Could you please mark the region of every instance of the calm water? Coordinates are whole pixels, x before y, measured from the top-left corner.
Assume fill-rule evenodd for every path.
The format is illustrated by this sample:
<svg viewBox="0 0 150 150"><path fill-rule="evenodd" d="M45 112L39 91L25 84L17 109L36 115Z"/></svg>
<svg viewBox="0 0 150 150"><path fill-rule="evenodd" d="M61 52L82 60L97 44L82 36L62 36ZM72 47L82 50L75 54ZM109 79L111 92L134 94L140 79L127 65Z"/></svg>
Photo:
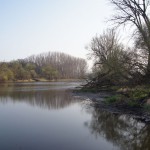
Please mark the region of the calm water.
<svg viewBox="0 0 150 150"><path fill-rule="evenodd" d="M150 126L133 119L129 116L123 115L112 114L108 112L100 110L87 99L84 99L73 95L69 89L71 89L78 85L78 83L68 83L58 82L56 83L38 83L8 84L4 84L0 86L0 150L118 150L150 150Z"/></svg>

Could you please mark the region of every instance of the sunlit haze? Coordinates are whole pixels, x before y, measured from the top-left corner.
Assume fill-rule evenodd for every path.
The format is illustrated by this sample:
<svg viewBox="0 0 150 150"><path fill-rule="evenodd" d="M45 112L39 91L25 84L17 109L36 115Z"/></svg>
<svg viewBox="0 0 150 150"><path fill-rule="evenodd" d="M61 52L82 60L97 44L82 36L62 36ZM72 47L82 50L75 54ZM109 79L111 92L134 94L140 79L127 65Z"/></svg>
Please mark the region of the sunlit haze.
<svg viewBox="0 0 150 150"><path fill-rule="evenodd" d="M111 6L107 0L56 0L58 1L50 0L0 0L0 18L1 22L0 27L0 61L8 61L21 58L25 58L33 54L37 54L50 51L55 51L67 53L77 57L86 58L87 51L85 48L86 45L90 43L92 37L96 35L97 33L101 33L107 26L106 20L108 19L111 13L110 10L112 9Z"/></svg>

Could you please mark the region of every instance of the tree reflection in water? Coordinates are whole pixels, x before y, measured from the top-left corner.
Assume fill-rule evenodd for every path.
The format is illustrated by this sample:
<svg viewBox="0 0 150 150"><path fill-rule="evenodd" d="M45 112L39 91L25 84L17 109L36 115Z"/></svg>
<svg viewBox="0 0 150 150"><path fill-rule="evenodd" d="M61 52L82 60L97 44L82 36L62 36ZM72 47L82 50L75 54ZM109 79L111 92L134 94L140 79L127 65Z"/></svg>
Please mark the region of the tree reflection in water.
<svg viewBox="0 0 150 150"><path fill-rule="evenodd" d="M72 97L72 93L68 90L65 90L58 87L58 89L54 89L50 87L51 89L50 91L49 86L39 86L38 85L38 89L34 89L37 88L36 86L29 86L31 87L25 86L9 86L7 85L0 88L0 100L2 103L6 103L7 101L18 102L25 102L33 106L37 106L42 108L53 109L58 109L63 108L68 106L78 100Z"/></svg>
<svg viewBox="0 0 150 150"><path fill-rule="evenodd" d="M146 125L145 123L142 123L128 115L124 115L114 114L100 109L96 107L93 107L91 113L92 111L92 118L90 122L86 122L85 125L86 126L90 129L91 133L95 135L96 137L101 136L103 136L107 141L111 142L115 145L120 147L121 150L150 150L150 125Z"/></svg>
<svg viewBox="0 0 150 150"><path fill-rule="evenodd" d="M112 143L118 147L122 150L150 150L150 125L148 125L139 121L128 115L123 115L115 114L102 110L97 106L92 104L92 107L89 102L88 104L85 100L83 104L84 110L87 110L87 113L91 114L92 117L89 121L85 122L85 126L89 128L91 134L95 135L96 138L100 137L104 137L107 141ZM58 109L66 107L76 102L82 100L75 97L73 97L71 92L58 86L57 85L57 89L55 88L49 87L49 85L36 86L32 86L6 85L0 87L0 102L3 103L7 103L7 101L17 102L25 102L33 106L37 106L45 109Z"/></svg>

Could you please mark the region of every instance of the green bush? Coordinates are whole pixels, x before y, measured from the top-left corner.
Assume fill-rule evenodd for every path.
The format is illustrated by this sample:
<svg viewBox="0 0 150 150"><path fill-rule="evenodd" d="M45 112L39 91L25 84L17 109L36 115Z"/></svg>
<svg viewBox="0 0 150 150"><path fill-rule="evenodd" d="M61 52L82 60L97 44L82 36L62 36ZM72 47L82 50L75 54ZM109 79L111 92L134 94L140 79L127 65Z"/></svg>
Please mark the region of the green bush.
<svg viewBox="0 0 150 150"><path fill-rule="evenodd" d="M8 81L8 79L7 75L4 75L6 74L2 72L1 74L0 72L0 82L4 82Z"/></svg>
<svg viewBox="0 0 150 150"><path fill-rule="evenodd" d="M132 93L131 98L132 96L134 100L141 99L142 99L148 96L148 92L144 90L136 90Z"/></svg>
<svg viewBox="0 0 150 150"><path fill-rule="evenodd" d="M122 100L122 96L120 95L113 95L115 96L107 97L105 100L105 102L108 104L118 102Z"/></svg>

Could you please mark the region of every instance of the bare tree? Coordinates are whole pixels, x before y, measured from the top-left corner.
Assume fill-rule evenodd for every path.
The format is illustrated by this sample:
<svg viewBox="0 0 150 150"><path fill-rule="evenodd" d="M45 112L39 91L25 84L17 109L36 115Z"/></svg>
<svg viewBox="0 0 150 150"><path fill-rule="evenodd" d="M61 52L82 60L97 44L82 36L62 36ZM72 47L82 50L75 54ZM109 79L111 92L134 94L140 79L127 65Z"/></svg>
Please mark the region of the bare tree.
<svg viewBox="0 0 150 150"><path fill-rule="evenodd" d="M147 66L147 70L146 75L150 75L150 20L148 14L148 10L150 3L150 1L148 0L109 0L117 9L118 11L116 15L115 14L111 20L113 21L119 25L126 25L127 23L131 23L131 25L135 26L137 30L141 35L147 48L148 56ZM146 27L146 31L145 29Z"/></svg>
<svg viewBox="0 0 150 150"><path fill-rule="evenodd" d="M118 38L114 29L107 29L102 35L94 37L91 42L88 48L89 49L91 58L94 58L94 69L95 71L93 75L93 79L89 81L88 86L95 86L114 85L123 84L128 82L132 79L135 74L135 72L141 74L138 70L142 70L139 68L139 64L135 63L135 56L132 50L128 48L128 50L119 42Z"/></svg>
<svg viewBox="0 0 150 150"><path fill-rule="evenodd" d="M50 52L41 54L38 55L34 55L27 58L26 57L26 62L37 64L35 65L39 67L37 68L44 68L48 66L53 68L58 71L58 76L59 78L68 79L83 78L85 75L87 67L87 63L84 59L80 58L77 58L64 53L58 52ZM49 68L48 70L50 70Z"/></svg>

